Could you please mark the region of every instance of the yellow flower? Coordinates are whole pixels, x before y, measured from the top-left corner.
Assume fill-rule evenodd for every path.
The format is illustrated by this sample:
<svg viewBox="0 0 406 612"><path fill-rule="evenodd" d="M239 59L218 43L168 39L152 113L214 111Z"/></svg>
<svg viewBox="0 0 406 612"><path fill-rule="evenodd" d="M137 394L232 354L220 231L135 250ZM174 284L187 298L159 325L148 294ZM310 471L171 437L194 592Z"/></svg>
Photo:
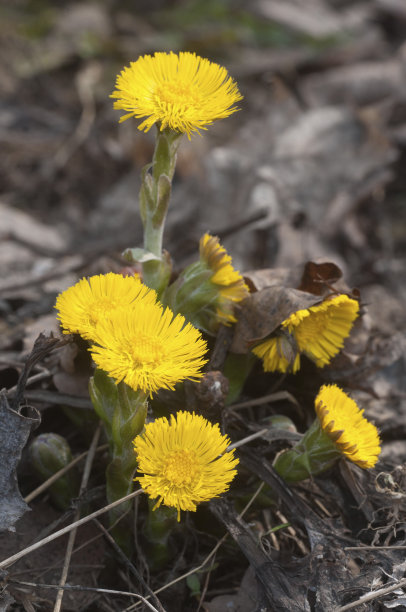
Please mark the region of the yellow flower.
<svg viewBox="0 0 406 612"><path fill-rule="evenodd" d="M337 386L333 384L322 386L315 400L315 410L323 430L334 443L337 448L347 458L362 468L371 468L375 466L381 451L379 434L377 428L363 416L364 410L359 409L355 401Z"/></svg>
<svg viewBox="0 0 406 612"><path fill-rule="evenodd" d="M270 372L278 371L296 373L300 368L300 356L294 336L287 332L284 334L282 329L279 335L271 338L252 349L254 354L263 360L263 366L265 371Z"/></svg>
<svg viewBox="0 0 406 612"><path fill-rule="evenodd" d="M213 425L201 416L183 411L171 416L170 422L165 418L158 418L152 423L146 425L144 433L134 439L134 446L138 461L138 468L144 475L136 478L149 496L154 499L158 498L154 510L162 504L177 508L179 521L181 510L195 511L198 503L210 500L228 490L231 481L237 473L235 468L238 463L233 451L225 452L230 442L227 436L222 435L218 425Z"/></svg>
<svg viewBox="0 0 406 612"><path fill-rule="evenodd" d="M265 371L296 372L300 367L300 353L304 353L321 368L328 364L344 345L344 340L349 334L359 311L359 306L357 301L343 294L327 298L320 304L295 312L282 322L279 335L263 342L253 349L254 354L263 359Z"/></svg>
<svg viewBox="0 0 406 612"><path fill-rule="evenodd" d="M219 238L206 233L201 239L199 245L201 259L213 273L210 279L210 283L215 286L218 292L218 297L216 301L218 319L226 325L237 321L233 313L233 304L245 299L249 294L249 290L241 274L232 267L232 258L227 253L226 249L220 245Z"/></svg>
<svg viewBox="0 0 406 612"><path fill-rule="evenodd" d="M125 277L111 272L111 273L84 278L58 296L55 307L58 311L57 317L61 324L64 334L77 333L87 339L94 339L95 328L99 321L112 312L118 309L127 308L136 300L141 299L146 303L152 304L156 302L156 293L141 283L138 277L129 276Z"/></svg>
<svg viewBox="0 0 406 612"><path fill-rule="evenodd" d="M104 318L100 320L95 330L94 339L97 344L91 347L92 356L96 364L118 382L123 381L134 390L140 389L151 395L161 388L173 389L175 384L186 379L196 380L202 377L200 370L207 360L203 358L207 350L206 342L202 338L200 332L189 323L185 323L185 318L180 315L174 316L169 308L164 309L160 303L152 303L147 294L147 299L140 298L131 304L129 308L111 312Z"/></svg>
<svg viewBox="0 0 406 612"><path fill-rule="evenodd" d="M128 111L119 121L123 121L130 117L146 118L137 129L147 132L156 122L162 131L167 127L175 131L187 134L189 139L192 132L204 129L215 120L227 117L238 109L234 104L242 99L236 83L229 77L225 68L189 52L171 53L156 52L154 56L146 55L131 63L129 67L125 67L117 77L116 88L111 97L116 99L113 108Z"/></svg>

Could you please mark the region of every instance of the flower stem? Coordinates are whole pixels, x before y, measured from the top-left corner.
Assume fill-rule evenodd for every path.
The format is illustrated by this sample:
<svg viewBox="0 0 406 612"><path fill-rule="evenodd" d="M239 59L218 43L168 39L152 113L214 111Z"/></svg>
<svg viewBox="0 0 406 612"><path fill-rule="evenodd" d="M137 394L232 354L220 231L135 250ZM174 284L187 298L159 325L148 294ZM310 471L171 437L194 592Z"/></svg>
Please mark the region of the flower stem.
<svg viewBox="0 0 406 612"><path fill-rule="evenodd" d="M106 470L106 493L108 502L111 503L131 493L133 488L133 479L137 463L132 441L143 430L147 409L147 403L146 394L141 391L134 391L123 382L116 384L103 370L97 369L93 377L90 381L90 394L95 410L103 422L110 448L110 462ZM128 544L128 531L125 525L119 525L113 531L113 535L120 546L126 548L126 541ZM130 501L120 507L112 510L109 516L112 525L126 512L130 511Z"/></svg>
<svg viewBox="0 0 406 612"><path fill-rule="evenodd" d="M156 257L143 262L143 280L145 284L154 289L160 294L167 285L170 274L170 265L162 251L163 232L171 193L171 185L175 169L178 148L180 141L181 134L168 129L158 131L152 165L152 173L149 172L149 168L144 170L142 177L142 184L140 192L140 206L144 229L144 250Z"/></svg>

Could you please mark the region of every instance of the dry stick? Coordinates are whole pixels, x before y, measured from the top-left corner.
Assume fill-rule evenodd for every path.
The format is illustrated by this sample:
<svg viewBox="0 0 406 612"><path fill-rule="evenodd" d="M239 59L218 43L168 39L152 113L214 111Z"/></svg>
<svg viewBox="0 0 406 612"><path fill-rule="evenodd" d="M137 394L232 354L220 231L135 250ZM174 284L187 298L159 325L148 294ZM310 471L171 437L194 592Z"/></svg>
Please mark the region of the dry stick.
<svg viewBox="0 0 406 612"><path fill-rule="evenodd" d="M88 455L89 451L85 451L85 452L81 454L64 467L59 470L43 483L24 498L24 501L28 504L39 495L47 489L56 481L84 458ZM104 444L96 448L96 452L108 449L108 444Z"/></svg>
<svg viewBox="0 0 406 612"><path fill-rule="evenodd" d="M154 607L142 596L138 594L130 592L107 589L94 587L85 587L78 585L66 585L62 588L65 590L76 591L93 592L105 594L113 594L130 597L137 598L141 600L153 612L158 612L158 610ZM57 589L61 588L57 585L41 584L22 581L10 580L9 582L13 584L28 586L36 588L47 589Z"/></svg>
<svg viewBox="0 0 406 612"><path fill-rule="evenodd" d="M52 374L49 370L45 370L27 378L26 385L25 384L26 387L34 383L44 379L52 376ZM9 394L13 394L17 391L18 387L18 385L14 385L14 386L8 389L7 390L7 395Z"/></svg>
<svg viewBox="0 0 406 612"><path fill-rule="evenodd" d="M75 563L75 569L101 569L105 568L105 564L83 564ZM47 572L51 570L55 571L61 563L60 562L55 564L44 566L35 567L35 572L39 572L43 573ZM25 569L17 570L13 571L13 580L17 576L22 575L33 572L33 567L26 567ZM37 578L42 574L36 573Z"/></svg>
<svg viewBox="0 0 406 612"><path fill-rule="evenodd" d="M406 550L406 546L398 545L376 546L372 546L364 545L366 546L344 547L344 550L356 550L360 551L367 550L399 550Z"/></svg>
<svg viewBox="0 0 406 612"><path fill-rule="evenodd" d="M199 571L204 568L213 556L215 556L218 550L227 538L230 533L226 533L219 541L199 566L196 567L184 574L175 579L163 586L153 592L156 595L191 575ZM240 518L242 518L254 501L264 487L264 483L261 483L258 488L244 508L238 516ZM123 612L129 612L137 608L140 605L137 603L125 609ZM148 595L146 599L151 598Z"/></svg>
<svg viewBox="0 0 406 612"><path fill-rule="evenodd" d="M102 532L108 541L115 551L121 561L125 566L135 577L144 587L149 593L149 597L153 597L155 605L157 605L159 609L159 612L166 612L159 600L133 564L126 556L110 534L108 530L96 519L93 521L96 525Z"/></svg>
<svg viewBox="0 0 406 612"><path fill-rule="evenodd" d="M134 498L144 492L143 489L139 489L122 498L100 509L65 527L28 547L6 559L0 562L0 569L7 567L28 554L50 542L62 536L76 528L105 513L127 501Z"/></svg>
<svg viewBox="0 0 406 612"><path fill-rule="evenodd" d="M101 431L101 421L95 431L88 453L83 472L82 479L79 491L79 497L81 497L86 490L92 467ZM64 587L66 583L68 575L70 563L77 533L77 527L70 532L61 576L59 584L60 587ZM54 612L60 612L64 593L64 589L60 588L57 593L54 608ZM80 508L75 512L74 519L76 522L80 516Z"/></svg>
<svg viewBox="0 0 406 612"><path fill-rule="evenodd" d="M228 536L230 534L226 533L207 556L202 563L198 566L189 571L152 592L156 595L184 579L197 572L204 568L210 560L217 552L220 547ZM129 612L134 609L138 608L139 604L137 603L125 609L124 612ZM150 598L149 594L146 599Z"/></svg>
<svg viewBox="0 0 406 612"><path fill-rule="evenodd" d="M278 401L285 399L298 406L298 402L289 392L285 391L280 391L254 399L234 404L231 404L228 408L233 410L237 410L255 406L259 406L265 403L270 403Z"/></svg>
<svg viewBox="0 0 406 612"><path fill-rule="evenodd" d="M216 557L214 555L213 561L211 566L208 570L206 576L199 600L198 607L196 611L196 612L200 612L200 610L203 604L204 599L205 599L208 588L209 583L213 567L214 567Z"/></svg>
<svg viewBox="0 0 406 612"><path fill-rule="evenodd" d="M266 434L269 430L269 428L266 428L252 434L234 443L229 445L226 450L226 452L228 452L234 449L244 445Z"/></svg>
<svg viewBox="0 0 406 612"><path fill-rule="evenodd" d="M390 586L380 589L365 595L361 597L357 600L351 603L335 609L334 612L344 612L348 610L352 609L360 605L374 600L382 596L390 593L398 589L406 586L406 578L405 578Z"/></svg>

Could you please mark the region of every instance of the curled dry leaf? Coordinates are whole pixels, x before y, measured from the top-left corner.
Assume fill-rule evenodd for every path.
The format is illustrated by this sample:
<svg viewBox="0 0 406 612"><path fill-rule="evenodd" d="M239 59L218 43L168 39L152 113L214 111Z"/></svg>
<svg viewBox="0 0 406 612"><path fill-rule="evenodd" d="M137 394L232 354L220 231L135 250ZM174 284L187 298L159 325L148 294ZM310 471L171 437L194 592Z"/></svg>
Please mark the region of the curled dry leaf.
<svg viewBox="0 0 406 612"><path fill-rule="evenodd" d="M289 288L278 286L266 288L251 295L241 303L233 340L230 351L237 353L247 353L255 343L265 338L275 331L280 324L293 313L299 310L308 308L320 301L319 297L309 293Z"/></svg>
<svg viewBox="0 0 406 612"><path fill-rule="evenodd" d="M305 265L301 281L298 289L317 295L322 295L329 291L333 284L342 277L342 271L336 264L329 262L317 263L309 260Z"/></svg>
<svg viewBox="0 0 406 612"><path fill-rule="evenodd" d="M27 441L31 428L39 426L40 414L34 409L29 409L29 415L25 416L11 409L6 398L5 392L0 392L0 531L7 530L12 530L15 523L29 508L23 499L18 488L16 470L24 447Z"/></svg>
<svg viewBox="0 0 406 612"><path fill-rule="evenodd" d="M303 291L317 295L322 295L330 290L331 285L335 284L338 280L342 278L343 273L339 266L332 262L319 262L309 261L305 264L289 268L281 268L252 270L244 273L244 279L250 288L251 292L259 291L267 287L278 286L293 287Z"/></svg>

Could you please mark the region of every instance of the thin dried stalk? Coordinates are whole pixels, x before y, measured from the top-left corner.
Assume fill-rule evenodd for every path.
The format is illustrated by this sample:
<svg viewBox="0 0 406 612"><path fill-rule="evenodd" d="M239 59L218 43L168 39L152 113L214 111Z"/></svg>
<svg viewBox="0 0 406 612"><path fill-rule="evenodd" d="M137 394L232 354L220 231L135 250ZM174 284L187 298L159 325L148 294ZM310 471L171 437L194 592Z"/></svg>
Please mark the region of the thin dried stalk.
<svg viewBox="0 0 406 612"><path fill-rule="evenodd" d="M5 568L14 563L28 554L50 542L62 536L76 528L103 514L129 500L134 498L144 492L143 489L139 489L126 496L100 509L62 529L52 534L28 547L6 559L0 562L0 569Z"/></svg>
<svg viewBox="0 0 406 612"><path fill-rule="evenodd" d="M77 528L74 528L70 533L66 550L65 558L59 585L61 587L58 591L54 607L54 612L60 612L64 593L64 588L68 576L70 563L77 533ZM79 498L86 490L92 467L101 430L101 424L100 422L94 434L88 453L82 477L79 493ZM78 509L75 514L74 520L76 521L80 518L80 510Z"/></svg>

